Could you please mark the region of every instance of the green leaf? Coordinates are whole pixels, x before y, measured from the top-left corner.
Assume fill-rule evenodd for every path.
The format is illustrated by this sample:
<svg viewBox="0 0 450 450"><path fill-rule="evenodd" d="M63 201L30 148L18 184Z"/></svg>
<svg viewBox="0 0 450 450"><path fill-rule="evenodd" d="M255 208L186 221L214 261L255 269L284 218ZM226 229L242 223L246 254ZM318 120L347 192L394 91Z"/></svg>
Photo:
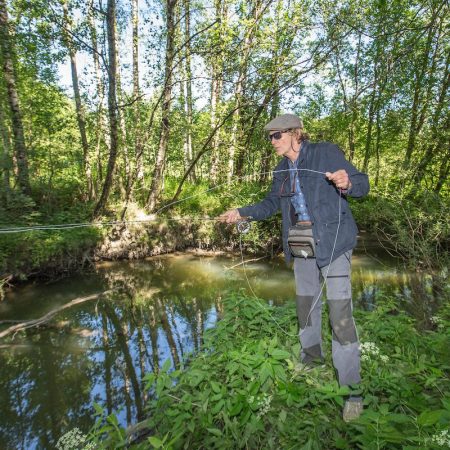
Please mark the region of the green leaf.
<svg viewBox="0 0 450 450"><path fill-rule="evenodd" d="M218 394L211 396L210 399L211 402L216 402L222 398L223 397L222 393L218 393Z"/></svg>
<svg viewBox="0 0 450 450"><path fill-rule="evenodd" d="M168 372L172 365L172 361L170 359L166 359L166 360L163 365L161 369L162 372Z"/></svg>
<svg viewBox="0 0 450 450"><path fill-rule="evenodd" d="M229 413L230 417L232 417L238 415L241 411L243 407L243 403L242 401L238 401L229 409Z"/></svg>
<svg viewBox="0 0 450 450"><path fill-rule="evenodd" d="M225 402L224 400L220 400L211 410L211 411L213 415L217 415L221 410L225 404Z"/></svg>
<svg viewBox="0 0 450 450"><path fill-rule="evenodd" d="M280 364L274 364L273 366L274 374L277 378L283 380L283 381L286 380L286 373L282 365Z"/></svg>
<svg viewBox="0 0 450 450"><path fill-rule="evenodd" d="M216 428L207 428L208 431L212 434L218 437L222 436L222 431L220 429Z"/></svg>
<svg viewBox="0 0 450 450"><path fill-rule="evenodd" d="M210 383L213 391L217 394L221 392L221 387L217 382L211 381Z"/></svg>
<svg viewBox="0 0 450 450"><path fill-rule="evenodd" d="M279 349L275 349L271 352L270 353L271 355L274 359L279 360L289 359L291 355L289 352Z"/></svg>
<svg viewBox="0 0 450 450"><path fill-rule="evenodd" d="M188 373L190 385L194 387L198 386L204 379L206 374L202 371L197 369L193 369Z"/></svg>
<svg viewBox="0 0 450 450"><path fill-rule="evenodd" d="M402 424L409 423L412 421L410 416L403 414L391 413L393 414L389 414L387 417L390 422L398 423Z"/></svg>
<svg viewBox="0 0 450 450"><path fill-rule="evenodd" d="M434 425L439 422L439 421L441 417L445 411L443 410L436 410L434 411L425 411L421 413L417 420L418 424L422 426L430 426Z"/></svg>
<svg viewBox="0 0 450 450"><path fill-rule="evenodd" d="M148 442L155 448L161 448L163 445L163 441L156 437L153 436L148 438Z"/></svg>
<svg viewBox="0 0 450 450"><path fill-rule="evenodd" d="M267 361L262 364L260 371L260 378L261 384L264 384L268 378L273 378L274 374L274 372L271 363Z"/></svg>

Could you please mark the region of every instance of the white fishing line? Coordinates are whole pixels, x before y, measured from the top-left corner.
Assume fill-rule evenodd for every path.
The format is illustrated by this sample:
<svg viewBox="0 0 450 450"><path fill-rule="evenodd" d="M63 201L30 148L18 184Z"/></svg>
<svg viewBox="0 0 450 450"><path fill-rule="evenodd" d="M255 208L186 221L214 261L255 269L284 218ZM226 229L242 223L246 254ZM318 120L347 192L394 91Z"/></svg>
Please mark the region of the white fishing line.
<svg viewBox="0 0 450 450"><path fill-rule="evenodd" d="M93 222L58 224L48 224L18 227L10 227L0 228L0 234L17 233L35 231L54 231L80 228L109 226L130 224L147 223L155 222L159 220L156 216L167 208L212 191L232 183L236 179L241 180L258 175L262 175L300 170L312 172L320 174L325 174L325 172L321 172L309 169L286 169L277 171L261 172L255 174L243 176L233 176L231 180L183 198L169 203L158 209L150 219L116 221ZM185 218L167 218L166 220L178 221L185 220L217 220L219 219L208 217L189 217Z"/></svg>

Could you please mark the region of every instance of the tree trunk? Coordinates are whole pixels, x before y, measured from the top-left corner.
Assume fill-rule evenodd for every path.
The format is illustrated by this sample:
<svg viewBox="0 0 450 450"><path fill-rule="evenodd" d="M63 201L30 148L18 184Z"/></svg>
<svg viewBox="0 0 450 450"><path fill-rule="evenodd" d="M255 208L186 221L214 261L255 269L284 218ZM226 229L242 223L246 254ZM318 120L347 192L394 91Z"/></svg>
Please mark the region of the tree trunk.
<svg viewBox="0 0 450 450"><path fill-rule="evenodd" d="M415 144L417 135L420 131L419 120L419 111L422 98L421 93L423 86L423 81L429 65L429 55L435 30L433 26L430 24L425 49L422 56L421 65L415 75L415 80L413 88L414 95L413 96L413 101L411 109L411 116L408 139L403 166L404 168L408 168L410 163L411 157L415 148Z"/></svg>
<svg viewBox="0 0 450 450"><path fill-rule="evenodd" d="M79 84L76 60L76 54L71 34L71 20L69 16L67 1L64 1L63 5L64 17L64 38L65 44L69 52L71 67L71 71L72 83L76 108L77 121L80 134L81 144L83 152L83 165L82 170L86 174L87 184L88 198L90 201L93 197L93 185L92 174L89 155L89 148L86 130L85 113L80 94Z"/></svg>
<svg viewBox="0 0 450 450"><path fill-rule="evenodd" d="M251 53L253 46L253 39L257 30L262 7L262 0L257 0L254 2L250 2L249 5L252 9L252 20L245 32L244 42L242 52L242 58L240 62L238 77L235 87L235 94L236 110L233 119L231 142L229 153L227 179L229 182L235 173L241 175L245 156L242 152L244 151L241 144L244 133L242 129L243 107L247 77L248 66Z"/></svg>
<svg viewBox="0 0 450 450"><path fill-rule="evenodd" d="M379 182L380 164L380 157L381 135L381 124L380 111L378 108L376 116L376 140L375 144L376 164L376 172L375 179L374 183L377 187Z"/></svg>
<svg viewBox="0 0 450 450"><path fill-rule="evenodd" d="M8 100L10 109L14 139L13 141L14 151L17 163L18 174L17 179L20 190L26 195L31 195L31 188L29 180L29 172L27 156L27 152L24 135L19 97L16 85L16 81L13 58L13 45L9 30L8 12L7 11L6 0L0 0L0 44L3 63L3 75L6 83Z"/></svg>
<svg viewBox="0 0 450 450"><path fill-rule="evenodd" d="M5 207L8 205L11 188L10 183L11 151L10 137L8 128L6 124L6 119L5 115L3 111L2 103L0 101L0 124L1 146L2 151L0 156L1 164L1 169L3 172L2 187L4 188L0 191L2 195L2 203Z"/></svg>
<svg viewBox="0 0 450 450"><path fill-rule="evenodd" d="M171 104L172 86L172 80L173 70L172 70L174 51L174 16L177 0L166 0L166 18L167 32L166 45L165 68L165 78L163 95L161 127L158 151L156 157L155 167L153 173L151 186L147 202L147 207L150 211L154 210L161 194L164 174L166 154L170 129L169 116Z"/></svg>
<svg viewBox="0 0 450 450"><path fill-rule="evenodd" d="M117 110L116 87L116 40L115 42L116 15L115 11L116 9L115 0L108 0L107 5L107 27L108 49L109 62L108 67L108 109L110 125L110 149L107 170L104 182L101 196L94 210L94 217L98 217L103 211L107 203L112 184L116 163L118 148L118 129Z"/></svg>
<svg viewBox="0 0 450 450"><path fill-rule="evenodd" d="M211 75L212 73L210 112L211 122L211 130L215 129L219 121L219 106L221 101L223 88L224 57L223 53L224 51L223 44L224 30L227 22L228 10L227 0L214 0L215 10L215 15L218 22L219 34L218 41L216 45L217 49L217 54L212 56ZM214 183L218 180L220 161L219 145L220 141L220 132L216 132L211 143L211 179Z"/></svg>
<svg viewBox="0 0 450 450"><path fill-rule="evenodd" d="M103 180L102 141L109 151L110 145L110 140L106 118L104 112L104 105L105 89L100 70L100 64L97 37L97 32L93 15L94 11L93 0L90 0L88 11L88 23L90 34L96 84L98 100L96 115L96 143L95 156L97 167L97 172L96 183L94 186L94 198L98 197L96 192L100 190L100 185Z"/></svg>
<svg viewBox="0 0 450 450"><path fill-rule="evenodd" d="M450 169L449 158L450 160L450 152L447 150L446 154L443 159L440 167L438 180L435 188L434 191L437 194L439 194L442 188L446 182L448 185L448 180ZM449 143L447 139L447 149L449 148L450 142Z"/></svg>
<svg viewBox="0 0 450 450"><path fill-rule="evenodd" d="M187 123L185 139L187 166L192 158L193 153L192 146L192 136L193 114L192 85L191 53L190 36L190 0L184 0L185 24L185 71L186 79L185 83L186 87L186 115ZM191 172L192 179L195 179L195 171Z"/></svg>
<svg viewBox="0 0 450 450"><path fill-rule="evenodd" d="M135 128L135 180L140 181L143 179L144 175L142 160L143 150L143 145L141 131L141 120L140 113L141 107L140 96L139 73L139 23L138 19L139 15L139 0L132 0L132 17L133 39L133 88L134 106ZM130 181L132 185L134 180ZM131 185L129 189L131 190Z"/></svg>
<svg viewBox="0 0 450 450"><path fill-rule="evenodd" d="M128 189L131 184L131 164L129 146L128 148L127 130L125 122L124 112L123 108L116 107L117 117L120 131L119 136L119 141L121 149L121 154L122 158L118 161L116 172L116 177L119 181L115 187L118 193L120 191L121 198L127 201L128 197L127 193ZM116 28L116 33L115 37L116 45L116 83L117 101L118 105L124 105L124 94L121 81L121 69L119 47L120 38Z"/></svg>
<svg viewBox="0 0 450 450"><path fill-rule="evenodd" d="M447 119L444 123L440 131L439 123L442 112L445 106L448 102L448 91L450 84L450 71L449 73L450 56L447 55L442 83L438 99L431 123L431 136L429 140L430 143L427 147L427 149L418 166L415 178L415 183L420 183L424 176L426 168L432 160L436 149L445 147L445 130L448 130L449 121L448 112L447 113Z"/></svg>

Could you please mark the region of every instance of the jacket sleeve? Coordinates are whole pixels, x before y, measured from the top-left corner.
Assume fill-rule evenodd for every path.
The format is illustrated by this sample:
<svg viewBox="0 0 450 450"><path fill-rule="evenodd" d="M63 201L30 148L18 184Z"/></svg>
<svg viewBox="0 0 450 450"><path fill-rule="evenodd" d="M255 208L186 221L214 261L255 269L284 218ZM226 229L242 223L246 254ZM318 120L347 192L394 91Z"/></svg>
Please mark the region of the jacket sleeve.
<svg viewBox="0 0 450 450"><path fill-rule="evenodd" d="M346 159L344 154L337 145L331 144L328 150L330 154L328 159L330 168L326 171L333 172L343 169L348 173L352 186L345 194L348 196L356 198L362 197L368 194L370 188L367 174L360 172Z"/></svg>
<svg viewBox="0 0 450 450"><path fill-rule="evenodd" d="M263 220L275 214L280 208L280 193L284 177L286 176L282 171L281 173L274 171L271 189L267 194L263 200L257 203L243 207L237 209L242 217L250 216L255 220Z"/></svg>

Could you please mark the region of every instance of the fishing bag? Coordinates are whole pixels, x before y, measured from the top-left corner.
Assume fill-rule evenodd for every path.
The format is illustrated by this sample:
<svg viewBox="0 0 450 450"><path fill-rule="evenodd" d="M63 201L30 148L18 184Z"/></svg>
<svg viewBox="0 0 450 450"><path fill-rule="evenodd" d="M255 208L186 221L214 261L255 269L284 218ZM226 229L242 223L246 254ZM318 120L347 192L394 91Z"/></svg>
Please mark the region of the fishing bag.
<svg viewBox="0 0 450 450"><path fill-rule="evenodd" d="M312 225L297 225L299 224L289 227L288 238L288 244L291 254L295 257L311 258L315 257L315 247L312 229Z"/></svg>

